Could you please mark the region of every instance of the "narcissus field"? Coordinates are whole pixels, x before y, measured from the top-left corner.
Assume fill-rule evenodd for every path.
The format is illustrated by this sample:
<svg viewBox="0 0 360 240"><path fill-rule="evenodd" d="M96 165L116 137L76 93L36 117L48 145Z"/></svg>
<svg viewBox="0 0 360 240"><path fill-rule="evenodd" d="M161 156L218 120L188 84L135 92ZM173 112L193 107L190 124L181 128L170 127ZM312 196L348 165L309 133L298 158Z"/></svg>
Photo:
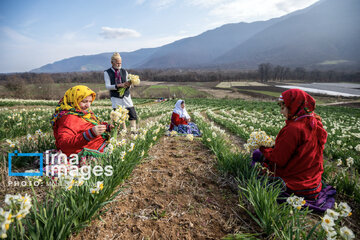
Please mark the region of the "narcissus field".
<svg viewBox="0 0 360 240"><path fill-rule="evenodd" d="M115 230L107 228L99 230L96 226L119 214L116 209L130 204L127 189L135 179L134 171L140 171L143 165L152 162L154 166L167 161L162 155L154 155L154 151L167 152L179 161L190 161L185 153L197 149L199 155L192 157L210 167L179 169L166 174L175 186L166 196L172 196L167 204L159 204L147 213L135 210L127 216L136 222L137 229L133 228L133 239L220 239L354 239L360 235L360 177L360 109L319 105L316 109L328 134L324 152L324 165L323 182L334 187L337 191L335 207L323 214L315 213L303 206L306 201L295 196L290 197L283 203L276 202L282 188L259 173L262 169L251 166L251 144L255 134L263 133L270 138L264 139L270 144L285 123L276 102L269 102L217 99L186 99L186 108L202 133L201 138L167 131L176 100L157 102L147 99L135 99L139 128L135 133L119 129L115 137L111 138L104 154L96 160L97 165L103 166L112 165L112 176L86 176L82 174L53 178L47 176L21 177L8 175L8 153L42 153L56 148L50 120L57 102L53 101L0 99L0 147L2 156L1 167L1 233L0 237L10 239L95 239L99 237L107 239L124 239L125 224ZM202 178L194 178L188 185L176 177L182 174L194 175L196 171L202 171L205 176L209 171L221 178L200 195L195 193L202 184ZM33 158L14 157L12 161L12 172L39 172L38 164ZM111 101L95 101L92 110L102 120L111 122ZM202 212L204 205L220 213L224 208L228 209L223 222ZM189 199L196 199L182 210L183 199L177 199L181 191L189 192ZM150 172L141 172L140 176L149 182L152 174L162 172L156 166ZM132 200L142 203L152 200L144 192ZM199 157L204 152L216 162ZM231 198L236 199L231 205L222 203ZM222 230L218 231L210 227L216 223ZM165 223L173 229L170 233L165 228ZM146 228L147 221L151 221L151 230ZM194 219L185 224L181 219ZM224 195L223 188L232 189ZM119 217L119 222L128 220ZM169 147L164 147L164 143L169 143ZM96 232L100 235L87 234Z"/></svg>

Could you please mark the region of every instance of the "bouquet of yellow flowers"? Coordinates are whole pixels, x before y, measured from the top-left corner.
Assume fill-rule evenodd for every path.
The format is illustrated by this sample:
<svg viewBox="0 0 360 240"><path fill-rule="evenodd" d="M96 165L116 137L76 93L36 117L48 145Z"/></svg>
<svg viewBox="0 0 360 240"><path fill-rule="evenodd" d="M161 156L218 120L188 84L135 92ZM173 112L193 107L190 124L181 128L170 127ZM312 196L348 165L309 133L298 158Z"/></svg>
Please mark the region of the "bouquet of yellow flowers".
<svg viewBox="0 0 360 240"><path fill-rule="evenodd" d="M136 86L140 84L140 79L138 75L130 74L128 74L128 78L130 81L132 85ZM117 90L119 91L118 92L121 98L124 95L126 88L121 88Z"/></svg>
<svg viewBox="0 0 360 240"><path fill-rule="evenodd" d="M262 146L266 147L270 147L274 146L275 142L273 138L274 137L269 136L263 131L256 131L251 133L249 139L248 139L246 144L244 144L245 149L249 152L251 152L255 149L257 149Z"/></svg>
<svg viewBox="0 0 360 240"><path fill-rule="evenodd" d="M132 84L132 85L136 86L140 84L140 79L138 75L130 74L128 76Z"/></svg>

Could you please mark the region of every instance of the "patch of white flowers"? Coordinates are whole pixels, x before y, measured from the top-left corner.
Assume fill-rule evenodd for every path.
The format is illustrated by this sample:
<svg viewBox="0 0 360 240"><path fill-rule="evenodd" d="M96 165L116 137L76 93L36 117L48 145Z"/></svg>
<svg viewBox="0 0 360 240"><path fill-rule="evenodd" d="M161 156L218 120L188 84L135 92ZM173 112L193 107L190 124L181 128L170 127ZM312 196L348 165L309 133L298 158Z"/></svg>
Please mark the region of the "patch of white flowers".
<svg viewBox="0 0 360 240"><path fill-rule="evenodd" d="M26 194L23 197L21 194L13 195L10 194L6 194L5 197L5 206L4 204L5 209L1 208L0 209L0 223L1 227L0 232L0 237L3 238L7 238L7 234L6 233L8 229L9 229L11 224L14 220L21 221L30 211L32 204L32 199L31 201L30 195Z"/></svg>
<svg viewBox="0 0 360 240"><path fill-rule="evenodd" d="M354 239L355 237L354 232L353 234L352 230L345 226L341 227L341 228L338 226L341 220L341 218L347 217L352 215L350 206L346 203L344 202L340 202L340 204L335 203L335 205L334 210L330 209L327 209L324 216L323 215L321 225L326 234L328 240L329 239L337 239L338 234L339 235L344 239Z"/></svg>

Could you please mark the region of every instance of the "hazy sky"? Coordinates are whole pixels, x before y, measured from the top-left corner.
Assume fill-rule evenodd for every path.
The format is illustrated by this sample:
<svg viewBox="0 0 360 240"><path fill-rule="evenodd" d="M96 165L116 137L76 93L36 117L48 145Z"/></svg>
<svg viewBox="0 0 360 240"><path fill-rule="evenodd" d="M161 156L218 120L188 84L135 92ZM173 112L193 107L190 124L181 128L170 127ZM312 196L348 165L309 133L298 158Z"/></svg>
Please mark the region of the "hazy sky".
<svg viewBox="0 0 360 240"><path fill-rule="evenodd" d="M0 72L24 72L68 57L118 51L133 51L141 48L156 47L187 37L194 36L227 23L250 22L278 17L313 4L319 0L127 0L59 0L55 1L47 0L0 0Z"/></svg>

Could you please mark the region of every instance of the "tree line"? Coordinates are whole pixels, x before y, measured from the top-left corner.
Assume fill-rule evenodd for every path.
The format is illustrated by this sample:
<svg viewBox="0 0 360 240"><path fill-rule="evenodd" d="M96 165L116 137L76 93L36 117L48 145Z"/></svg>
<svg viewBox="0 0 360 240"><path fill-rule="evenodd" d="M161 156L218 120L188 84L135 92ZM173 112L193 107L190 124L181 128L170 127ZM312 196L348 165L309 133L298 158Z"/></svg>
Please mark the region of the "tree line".
<svg viewBox="0 0 360 240"><path fill-rule="evenodd" d="M241 70L224 70L220 69L212 70L174 69L159 70L157 69L128 69L129 74L130 73L139 75L142 81L180 82L209 82L232 81L259 81L263 82L274 81L279 81L283 82L290 81L313 82L360 82L360 72L339 72L330 70L326 71L314 70L308 70L301 67L290 69L292 68L281 66L274 66L269 63L263 63L259 65L257 70L251 70L247 71ZM29 84L73 83L103 83L103 72L82 72L60 73L39 73L23 72L25 73L4 74L0 74L0 84L9 89L15 90L21 86Z"/></svg>

